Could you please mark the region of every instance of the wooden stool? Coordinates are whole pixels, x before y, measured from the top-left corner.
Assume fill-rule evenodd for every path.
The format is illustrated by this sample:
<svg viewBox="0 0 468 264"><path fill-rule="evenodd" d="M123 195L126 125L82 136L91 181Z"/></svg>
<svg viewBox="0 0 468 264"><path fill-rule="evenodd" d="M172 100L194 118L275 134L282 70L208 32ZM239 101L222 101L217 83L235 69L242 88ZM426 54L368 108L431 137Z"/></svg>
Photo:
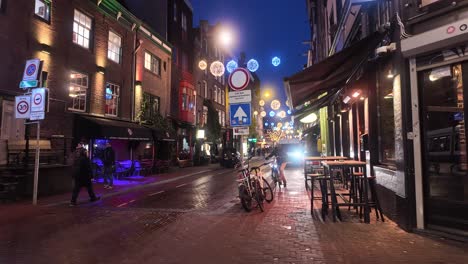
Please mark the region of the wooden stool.
<svg viewBox="0 0 468 264"><path fill-rule="evenodd" d="M313 174L306 174L306 181L305 186L306 184L306 190L309 189L308 185L308 181L312 182L311 183L310 187L311 193L311 215L313 212L313 204L314 200L318 200L318 196L316 199L314 195L315 180L321 180L321 178L324 178L324 174L321 174L315 173ZM322 199L321 197L320 199Z"/></svg>
<svg viewBox="0 0 468 264"><path fill-rule="evenodd" d="M379 219L379 214L382 221L383 222L385 221L376 190L376 177L374 176L368 176L367 179L369 185L369 189L371 194L371 198L369 202L369 207L375 209L376 217L376 219ZM363 199L363 194L364 184L366 184L364 181L365 178L364 175L356 175L359 180L358 186L359 198L359 199L362 204L364 197ZM362 213L363 207L361 206L359 213L360 217L362 217Z"/></svg>

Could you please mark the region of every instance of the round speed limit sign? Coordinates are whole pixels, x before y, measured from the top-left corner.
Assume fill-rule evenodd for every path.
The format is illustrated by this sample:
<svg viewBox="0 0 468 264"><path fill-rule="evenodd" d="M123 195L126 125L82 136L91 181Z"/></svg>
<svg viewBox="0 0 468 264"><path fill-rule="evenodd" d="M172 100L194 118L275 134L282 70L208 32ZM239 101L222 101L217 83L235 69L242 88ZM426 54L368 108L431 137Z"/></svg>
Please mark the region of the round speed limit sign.
<svg viewBox="0 0 468 264"><path fill-rule="evenodd" d="M15 113L15 117L18 118L29 118L30 116L30 103L31 97L29 96L17 96L15 99L16 106L15 109L16 109Z"/></svg>

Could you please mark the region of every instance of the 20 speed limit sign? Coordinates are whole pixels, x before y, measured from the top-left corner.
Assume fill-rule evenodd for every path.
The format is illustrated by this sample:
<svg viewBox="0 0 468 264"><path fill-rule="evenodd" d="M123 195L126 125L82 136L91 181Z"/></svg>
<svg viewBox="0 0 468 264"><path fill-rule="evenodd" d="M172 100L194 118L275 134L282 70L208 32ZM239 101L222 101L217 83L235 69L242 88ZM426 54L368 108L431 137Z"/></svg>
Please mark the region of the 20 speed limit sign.
<svg viewBox="0 0 468 264"><path fill-rule="evenodd" d="M30 106L31 97L26 95L27 96L23 95L24 96L16 96L15 99L15 117L17 118L21 118L26 119L30 117L31 104Z"/></svg>

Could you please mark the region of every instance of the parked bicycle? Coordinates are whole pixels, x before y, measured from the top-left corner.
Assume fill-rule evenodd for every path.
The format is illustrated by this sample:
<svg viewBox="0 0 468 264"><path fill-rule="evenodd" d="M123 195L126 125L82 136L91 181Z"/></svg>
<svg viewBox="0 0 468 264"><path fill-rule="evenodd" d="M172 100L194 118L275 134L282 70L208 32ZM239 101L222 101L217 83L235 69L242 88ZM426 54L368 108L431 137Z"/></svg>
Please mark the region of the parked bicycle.
<svg viewBox="0 0 468 264"><path fill-rule="evenodd" d="M271 176L273 180L274 186L272 187L276 187L276 184L281 190L281 180L280 180L278 164L277 165L276 159L270 163L271 169Z"/></svg>
<svg viewBox="0 0 468 264"><path fill-rule="evenodd" d="M242 207L249 213L252 209L252 201L255 200L258 206L262 212L264 211L263 202L265 201L269 203L273 200L273 192L270 185L263 177L260 168L270 163L265 163L259 166L250 168L249 162L251 157L247 160L247 166L242 168L239 172L238 179L239 184L238 188L239 192L239 197L241 201ZM242 166L242 164L238 164L236 167Z"/></svg>

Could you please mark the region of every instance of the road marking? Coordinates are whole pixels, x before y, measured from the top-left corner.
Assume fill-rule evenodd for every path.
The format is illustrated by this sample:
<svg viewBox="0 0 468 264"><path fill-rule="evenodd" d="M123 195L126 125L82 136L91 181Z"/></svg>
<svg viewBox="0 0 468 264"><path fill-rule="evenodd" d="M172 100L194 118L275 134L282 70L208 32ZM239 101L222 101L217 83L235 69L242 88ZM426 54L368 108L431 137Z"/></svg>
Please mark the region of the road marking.
<svg viewBox="0 0 468 264"><path fill-rule="evenodd" d="M133 200L129 201L128 204L132 203L136 201L134 198Z"/></svg>
<svg viewBox="0 0 468 264"><path fill-rule="evenodd" d="M187 183L182 184L175 187L177 188L187 185Z"/></svg>
<svg viewBox="0 0 468 264"><path fill-rule="evenodd" d="M129 203L123 203L117 206L118 207L122 207L128 204Z"/></svg>
<svg viewBox="0 0 468 264"><path fill-rule="evenodd" d="M153 193L148 195L148 196L152 196L160 194L166 192L164 191L158 191L160 192Z"/></svg>

